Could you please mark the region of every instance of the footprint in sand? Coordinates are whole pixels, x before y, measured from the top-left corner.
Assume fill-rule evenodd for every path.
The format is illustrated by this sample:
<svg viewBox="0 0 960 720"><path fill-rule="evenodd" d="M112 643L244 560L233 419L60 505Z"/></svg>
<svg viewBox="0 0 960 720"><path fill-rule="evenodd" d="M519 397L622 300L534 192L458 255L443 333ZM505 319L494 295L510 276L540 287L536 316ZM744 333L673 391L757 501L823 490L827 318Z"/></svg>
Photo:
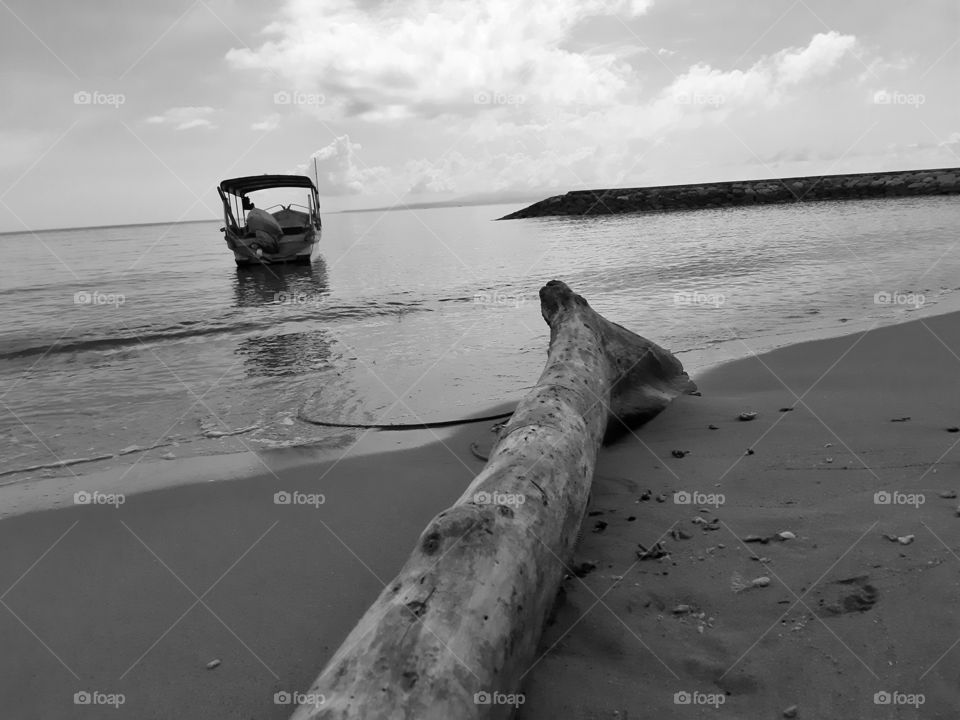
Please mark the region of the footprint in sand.
<svg viewBox="0 0 960 720"><path fill-rule="evenodd" d="M879 598L879 592L876 587L869 583L869 575L862 575L831 582L815 593L818 597L817 614L823 617L827 617L858 612L862 613L871 610Z"/></svg>

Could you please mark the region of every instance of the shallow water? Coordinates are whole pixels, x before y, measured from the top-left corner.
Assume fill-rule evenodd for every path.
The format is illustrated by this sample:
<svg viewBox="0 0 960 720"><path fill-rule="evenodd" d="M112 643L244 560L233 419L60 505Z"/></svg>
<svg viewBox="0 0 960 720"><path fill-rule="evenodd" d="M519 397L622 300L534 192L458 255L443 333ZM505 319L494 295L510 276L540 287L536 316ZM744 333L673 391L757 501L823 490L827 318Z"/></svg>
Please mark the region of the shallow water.
<svg viewBox="0 0 960 720"><path fill-rule="evenodd" d="M237 269L214 222L65 230L0 236L0 252L15 260L0 267L0 456L5 470L161 444L176 456L224 452L225 442L204 435L253 428L233 439L249 449L308 443L331 432L296 420L299 408L317 419L369 422L437 420L475 413L496 402L517 399L541 371L549 333L539 314L538 288L549 279L563 279L607 317L677 352L692 373L720 360L790 342L803 334L827 334L900 321L921 305L925 312L960 284L955 229L960 223L960 202L948 196L853 202L811 203L656 214L492 222L514 205L326 215L320 262L308 267ZM877 304L875 293L891 293L893 303Z"/></svg>

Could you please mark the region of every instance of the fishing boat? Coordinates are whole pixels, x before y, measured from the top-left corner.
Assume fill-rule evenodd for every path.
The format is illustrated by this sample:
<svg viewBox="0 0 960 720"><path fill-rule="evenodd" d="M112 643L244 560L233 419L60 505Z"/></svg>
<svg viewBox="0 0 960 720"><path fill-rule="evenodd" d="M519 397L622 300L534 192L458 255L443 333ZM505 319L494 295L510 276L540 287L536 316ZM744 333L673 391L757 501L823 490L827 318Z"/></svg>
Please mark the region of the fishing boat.
<svg viewBox="0 0 960 720"><path fill-rule="evenodd" d="M263 175L224 179L217 188L223 204L225 226L220 228L238 266L284 263L310 263L319 257L319 243L322 232L317 188L311 178L299 175ZM259 207L250 196L254 194L263 207Z"/></svg>

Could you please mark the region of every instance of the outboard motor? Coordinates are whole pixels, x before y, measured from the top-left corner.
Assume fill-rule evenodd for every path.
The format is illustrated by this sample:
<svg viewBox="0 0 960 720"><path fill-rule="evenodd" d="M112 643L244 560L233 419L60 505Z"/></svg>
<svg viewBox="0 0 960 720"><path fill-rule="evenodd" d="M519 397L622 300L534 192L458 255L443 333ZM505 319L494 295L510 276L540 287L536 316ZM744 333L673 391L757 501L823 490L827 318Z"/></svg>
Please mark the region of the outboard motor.
<svg viewBox="0 0 960 720"><path fill-rule="evenodd" d="M256 234L256 242L246 241L251 248L255 244L266 253L279 253L280 245L280 240L283 236L283 229L271 214L261 209L254 207L247 212L247 231Z"/></svg>

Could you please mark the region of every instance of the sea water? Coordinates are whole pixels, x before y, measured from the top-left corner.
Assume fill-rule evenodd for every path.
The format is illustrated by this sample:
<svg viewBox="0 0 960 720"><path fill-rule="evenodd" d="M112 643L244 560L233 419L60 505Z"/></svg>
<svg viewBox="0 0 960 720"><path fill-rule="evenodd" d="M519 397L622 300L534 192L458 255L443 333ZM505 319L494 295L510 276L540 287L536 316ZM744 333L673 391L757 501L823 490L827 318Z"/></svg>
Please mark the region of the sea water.
<svg viewBox="0 0 960 720"><path fill-rule="evenodd" d="M494 221L516 206L483 206L325 214L321 260L309 266L237 268L215 222L55 230L0 235L0 414L0 467L3 471L122 452L121 461L136 462L145 447L172 457L315 443L332 431L303 422L302 416L334 422L379 424L445 420L479 414L496 403L515 401L535 382L543 366L549 335L540 313L537 291L547 280L562 279L606 317L676 352L693 376L718 362L814 336L837 335L944 310L960 283L960 204L955 196L805 203L668 213Z"/></svg>

